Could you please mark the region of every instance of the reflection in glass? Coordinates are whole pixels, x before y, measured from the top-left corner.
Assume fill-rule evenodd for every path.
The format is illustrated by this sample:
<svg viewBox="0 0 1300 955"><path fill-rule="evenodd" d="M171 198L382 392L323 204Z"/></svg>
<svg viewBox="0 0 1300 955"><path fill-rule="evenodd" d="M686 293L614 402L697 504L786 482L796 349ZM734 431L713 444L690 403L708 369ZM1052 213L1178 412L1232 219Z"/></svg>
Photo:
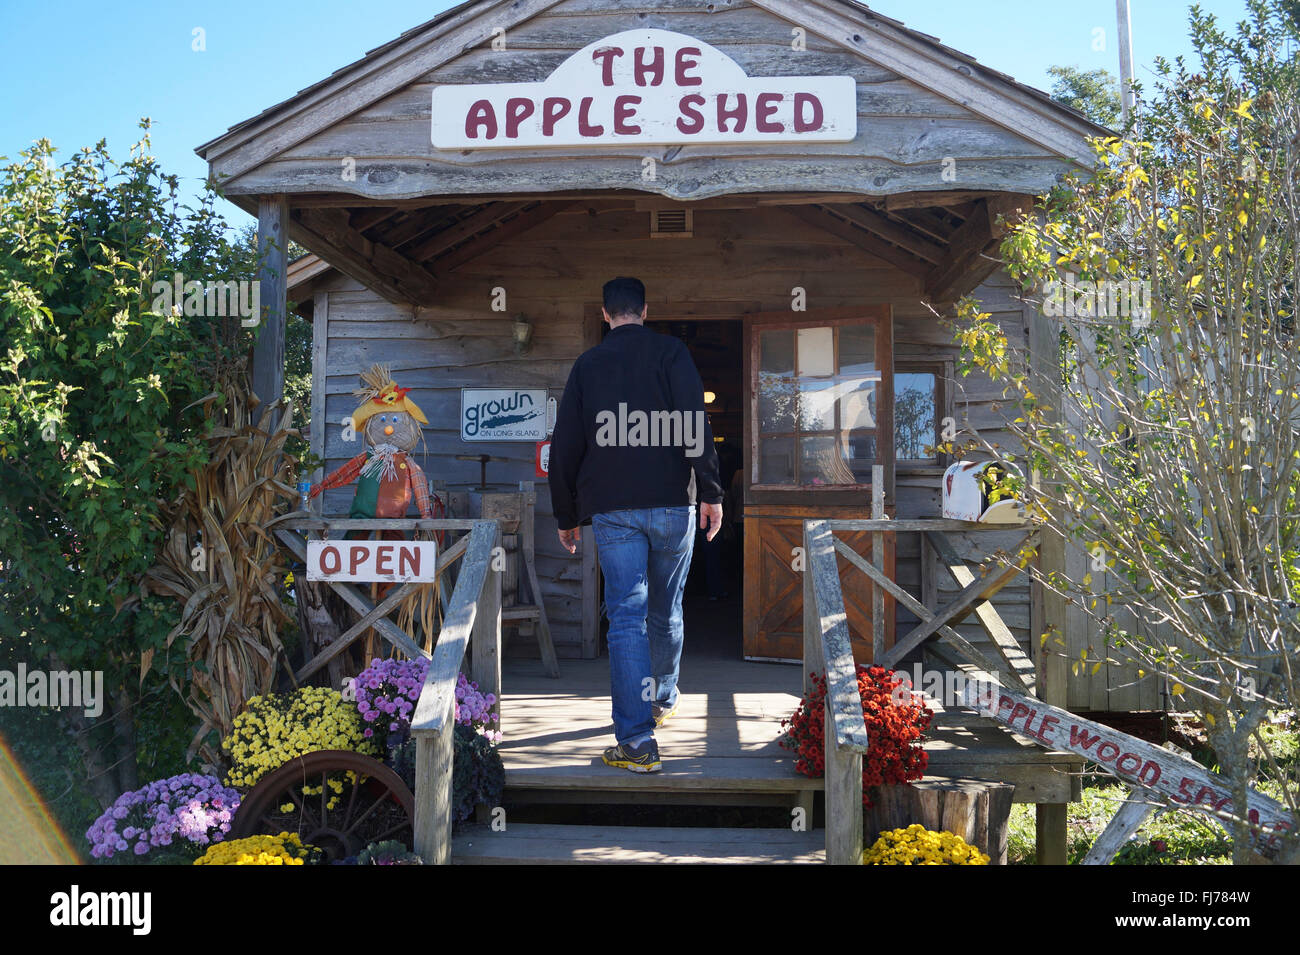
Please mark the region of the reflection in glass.
<svg viewBox="0 0 1300 955"><path fill-rule="evenodd" d="M933 373L895 373L895 436L896 458L900 461L935 460L933 446L936 442L936 379Z"/></svg>
<svg viewBox="0 0 1300 955"><path fill-rule="evenodd" d="M835 485L855 483L853 472L848 467L840 450L838 439L832 436L816 436L800 438L800 485Z"/></svg>
<svg viewBox="0 0 1300 955"><path fill-rule="evenodd" d="M795 483L794 438L770 438L761 440L759 446L760 467L759 476L759 484L791 485Z"/></svg>

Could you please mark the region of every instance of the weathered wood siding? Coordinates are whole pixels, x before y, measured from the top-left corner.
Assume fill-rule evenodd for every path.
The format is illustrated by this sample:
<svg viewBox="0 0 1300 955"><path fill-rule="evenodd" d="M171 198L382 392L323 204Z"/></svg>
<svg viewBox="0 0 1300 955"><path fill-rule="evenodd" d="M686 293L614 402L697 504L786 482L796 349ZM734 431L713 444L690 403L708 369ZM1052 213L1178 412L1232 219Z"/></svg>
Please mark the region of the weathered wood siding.
<svg viewBox="0 0 1300 955"><path fill-rule="evenodd" d="M789 309L793 287L806 288L809 308L889 303L895 310L896 361L953 359L952 333L920 304L917 280L777 208L696 211L693 239L650 240L648 213L627 210L592 213L580 203L543 225L457 270L445 300L435 307L415 309L390 304L348 279L338 279L317 297L327 302L328 332L316 371L324 370L323 402L328 421L323 446L328 468L336 467L362 446L343 442L340 423L354 408L358 372L373 362L384 362L430 418L422 464L432 478L460 484L478 481L478 464L454 460L456 455L483 452L509 459L508 463L488 465L490 482L533 480L533 444L461 442L456 427L460 386L541 386L560 396L571 364L583 348L583 320L589 304L598 302L602 283L616 274L635 274L647 282L651 317L688 306L698 312L733 311L737 302L749 302L762 312ZM559 549L547 486L539 481L537 517L538 570L560 655L580 655L582 560ZM954 416L995 435L1000 419L994 386L973 376L955 383ZM939 473L930 469L898 472L897 514L900 518L940 515ZM1019 638L1029 646L1029 589L1017 584L998 593L994 603ZM1006 286L993 282L982 292L1010 333L1024 336L1025 316ZM899 539L899 580L914 594L922 593L917 538L907 534ZM512 317L522 311L536 324L531 353L516 358L510 335ZM959 550L974 563L979 546L997 544L1003 535L980 535L980 540L956 540ZM333 513L347 509L350 491L329 492L325 507ZM491 311L493 288L506 290L507 312ZM964 625L961 631L973 640L984 640L978 625ZM900 609L900 633L915 620ZM525 640L514 645L521 652L536 652ZM940 578L940 594L956 587ZM736 375L744 373L737 354Z"/></svg>
<svg viewBox="0 0 1300 955"><path fill-rule="evenodd" d="M838 45L808 31L805 51L792 50L793 24L742 0L715 3L692 0L631 1L612 13L604 0L567 0L507 31L504 51L480 42L395 93L296 144L270 161L225 184L230 194L323 191L396 199L433 195L546 192L561 189L635 188L675 197L700 198L741 191L817 190L877 194L948 188L1038 193L1055 183L1063 170L1061 158L1042 146ZM858 136L849 143L682 146L463 150L434 150L430 142L431 95L435 85L542 81L570 55L596 39L634 28L661 28L691 35L724 51L752 76L849 75L858 80ZM649 155L658 164L654 180L643 179L643 160ZM345 180L342 172L345 159L355 160L355 179Z"/></svg>

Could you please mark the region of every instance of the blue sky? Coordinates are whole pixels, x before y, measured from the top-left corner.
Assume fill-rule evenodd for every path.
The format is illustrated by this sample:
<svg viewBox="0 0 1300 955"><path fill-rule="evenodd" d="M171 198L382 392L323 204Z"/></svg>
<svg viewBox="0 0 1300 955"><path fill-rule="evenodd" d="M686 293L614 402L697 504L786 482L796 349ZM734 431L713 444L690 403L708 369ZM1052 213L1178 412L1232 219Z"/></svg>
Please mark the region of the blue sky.
<svg viewBox="0 0 1300 955"><path fill-rule="evenodd" d="M282 100L450 6L452 0L367 2L352 0L231 0L221 3L169 2L109 4L79 0L27 3L4 0L0 14L0 155L13 156L41 137L50 138L63 154L106 137L114 155L123 155L137 136L140 116L153 119L152 145L165 170L181 176L195 193L206 168L192 149L230 126ZM1046 89L1050 84L1046 69L1055 64L1118 70L1114 0L913 0L907 3L882 0L873 7L1031 85ZM1140 81L1154 57L1187 53L1185 0L1133 0L1134 44ZM1233 24L1245 15L1245 0L1202 0L1202 8ZM223 203L223 211L236 224L251 220L232 205ZM206 50L194 51L194 28L203 29ZM1105 31L1105 50L1093 49L1098 29Z"/></svg>

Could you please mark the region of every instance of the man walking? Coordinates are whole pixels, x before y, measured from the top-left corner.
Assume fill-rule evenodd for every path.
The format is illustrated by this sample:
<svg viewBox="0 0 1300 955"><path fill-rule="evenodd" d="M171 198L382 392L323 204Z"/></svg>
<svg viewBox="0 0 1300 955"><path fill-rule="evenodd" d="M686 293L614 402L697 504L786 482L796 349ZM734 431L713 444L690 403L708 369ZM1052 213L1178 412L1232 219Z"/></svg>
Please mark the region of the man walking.
<svg viewBox="0 0 1300 955"><path fill-rule="evenodd" d="M673 714L678 700L677 680L683 640L682 595L693 549L697 497L699 502L699 526L711 541L721 526L723 492L718 479L718 460L705 410L702 382L686 347L680 340L646 329L645 285L635 278L615 278L604 286L603 319L611 327L602 343L581 355L570 372L552 436L549 482L562 545L574 554L581 524L591 522L605 584L615 745L603 751L605 764L638 772L656 772L661 766L654 729Z"/></svg>

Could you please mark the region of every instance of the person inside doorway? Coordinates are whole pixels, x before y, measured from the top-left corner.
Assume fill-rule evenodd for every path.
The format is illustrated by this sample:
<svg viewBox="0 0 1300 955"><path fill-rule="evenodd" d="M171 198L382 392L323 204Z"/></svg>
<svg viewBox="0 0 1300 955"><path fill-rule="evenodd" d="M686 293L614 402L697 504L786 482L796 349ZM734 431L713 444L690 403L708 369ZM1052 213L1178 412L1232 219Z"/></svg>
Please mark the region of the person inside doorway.
<svg viewBox="0 0 1300 955"><path fill-rule="evenodd" d="M723 491L699 373L684 343L645 327L647 312L644 283L622 276L607 282L603 290L603 320L611 326L603 342L579 356L567 380L552 436L549 481L560 540L569 553L575 553L581 525L591 523L605 584L615 745L602 753L605 764L637 772L653 772L662 768L654 729L675 713L678 695L677 681L683 640L682 595L692 556L698 501L700 527L711 541L721 527Z"/></svg>

